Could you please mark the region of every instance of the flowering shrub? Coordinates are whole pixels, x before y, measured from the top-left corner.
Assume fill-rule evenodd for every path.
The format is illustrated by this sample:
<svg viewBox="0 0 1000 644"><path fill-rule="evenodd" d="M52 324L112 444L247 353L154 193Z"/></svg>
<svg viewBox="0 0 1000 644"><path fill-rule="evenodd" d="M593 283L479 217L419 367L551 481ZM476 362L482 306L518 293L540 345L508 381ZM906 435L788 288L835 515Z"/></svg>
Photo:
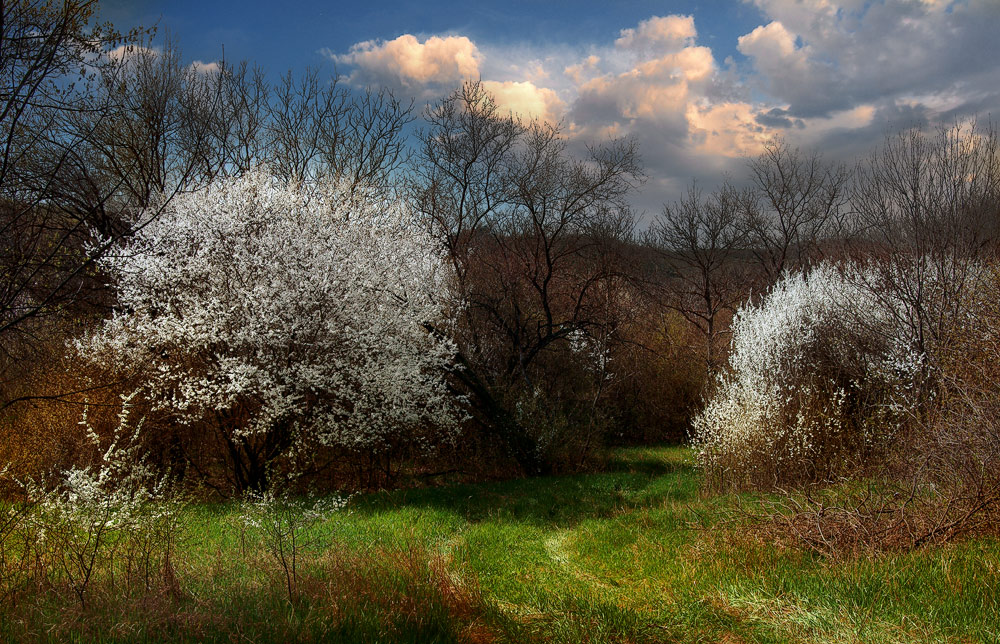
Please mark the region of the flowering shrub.
<svg viewBox="0 0 1000 644"><path fill-rule="evenodd" d="M424 326L442 318L450 282L440 246L416 224L404 207L366 189L335 183L327 185L284 184L259 171L234 179L221 180L201 191L176 197L155 218L102 264L117 281L120 306L99 332L78 343L82 353L115 368L139 370L147 393L158 408L172 411L181 423L212 423L225 444L237 488L261 490L267 486L268 469L278 458L294 453L307 455L309 445L337 446L376 452L400 441L429 445L431 428L450 437L461 417L442 377L454 351L449 343L429 333Z"/></svg>
<svg viewBox="0 0 1000 644"><path fill-rule="evenodd" d="M261 494L251 494L244 498L241 504L240 520L244 541L248 533L257 536L267 552L280 567L285 577L286 591L291 602L296 598L299 574L303 558L310 553L323 550L327 544L315 529L347 505L348 498L336 496L317 497L313 496L292 496L286 493L277 493L273 489Z"/></svg>
<svg viewBox="0 0 1000 644"><path fill-rule="evenodd" d="M912 388L921 371L923 358L913 348L904 304L879 296L874 276L864 267L822 264L807 272L786 274L758 304L745 306L736 314L732 327L733 336L729 370L720 375L704 410L692 422L697 457L717 487L770 486L806 480L826 480L862 462L892 439L902 415L913 402Z"/></svg>
<svg viewBox="0 0 1000 644"><path fill-rule="evenodd" d="M27 575L27 566L30 559L30 539L25 528L31 515L35 508L35 504L29 500L5 499L0 504L0 606L4 605L23 583ZM10 469L9 464L0 468L0 481L4 480Z"/></svg>
<svg viewBox="0 0 1000 644"><path fill-rule="evenodd" d="M76 594L81 606L85 608L88 589L101 571L127 584L140 583L149 591L154 575L162 574L173 577L170 558L179 528L178 523L182 500L171 492L169 477L156 474L145 461L140 437L143 421L131 424L129 419L133 394L123 397L119 421L109 440L102 440L87 420L86 407L80 424L99 455L96 462L88 466L70 468L54 479L28 482L25 491L35 505L27 518L31 528L34 553Z"/></svg>

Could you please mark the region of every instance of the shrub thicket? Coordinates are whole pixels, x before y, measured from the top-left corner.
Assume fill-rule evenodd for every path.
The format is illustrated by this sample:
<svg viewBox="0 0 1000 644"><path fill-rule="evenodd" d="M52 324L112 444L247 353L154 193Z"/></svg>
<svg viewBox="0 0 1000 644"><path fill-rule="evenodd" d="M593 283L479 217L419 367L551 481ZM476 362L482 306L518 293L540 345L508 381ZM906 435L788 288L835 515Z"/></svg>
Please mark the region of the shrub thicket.
<svg viewBox="0 0 1000 644"><path fill-rule="evenodd" d="M886 448L897 434L922 370L923 357L914 351L906 330L893 323L900 316L865 287L865 266L840 267L824 263L808 271L786 274L758 304L750 304L737 312L732 327L733 338L728 370L719 376L704 410L694 419L694 441L699 459L713 485L720 488L767 487L829 480L857 469Z"/></svg>

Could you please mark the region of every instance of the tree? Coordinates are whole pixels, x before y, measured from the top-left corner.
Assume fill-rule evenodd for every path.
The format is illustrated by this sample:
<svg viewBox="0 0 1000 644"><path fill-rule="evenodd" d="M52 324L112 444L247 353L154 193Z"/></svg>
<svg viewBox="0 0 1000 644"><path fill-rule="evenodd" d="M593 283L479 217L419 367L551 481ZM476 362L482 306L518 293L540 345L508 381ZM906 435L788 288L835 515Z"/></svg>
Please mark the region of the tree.
<svg viewBox="0 0 1000 644"><path fill-rule="evenodd" d="M79 218L70 218L49 198L70 161L70 153L80 138L63 139L57 152L50 145L52 134L67 115L86 112L85 94L102 62L102 53L115 46L136 41L139 29L122 36L111 25L97 22L97 1L69 0L48 3L38 0L14 0L0 4L0 159L0 358L0 410L9 403L11 382L21 377L26 367L39 359L39 337L45 335L37 321L62 310L87 291L92 258L83 248L89 234L87 223Z"/></svg>
<svg viewBox="0 0 1000 644"><path fill-rule="evenodd" d="M890 137L858 165L850 201L860 234L855 247L860 254L874 259L871 290L883 297L906 302L908 315L899 322L911 327L921 350L930 354L954 332L965 333L971 304L977 292L990 290L983 282L990 276L983 263L996 256L1000 207L1000 137L994 126L966 120L930 133L913 128Z"/></svg>
<svg viewBox="0 0 1000 644"><path fill-rule="evenodd" d="M266 138L266 151L262 159L270 165L278 176L290 180L314 179L321 176L343 179L360 186L376 186L387 191L393 184L391 177L407 159L403 131L412 120L412 102L407 104L394 97L390 91L366 89L356 93L339 84L336 76L323 85L316 70L307 70L298 80L289 71L271 91L272 99L267 105Z"/></svg>
<svg viewBox="0 0 1000 644"><path fill-rule="evenodd" d="M773 283L787 270L804 268L812 261L821 256L824 239L843 237L845 230L847 193L850 175L844 167L825 163L818 152L806 153L780 139L773 139L766 144L763 152L747 162L751 172L752 188L744 202L743 226L751 249L768 284Z"/></svg>
<svg viewBox="0 0 1000 644"><path fill-rule="evenodd" d="M107 24L94 24L98 2L94 0L67 0L55 3L36 0L13 0L2 4L0 11L0 67L4 80L0 88L0 184L5 199L24 200L19 190L19 170L34 152L37 145L60 113L81 110L79 93L74 92L74 81L86 81L88 64L108 47L135 39L137 31L123 36Z"/></svg>
<svg viewBox="0 0 1000 644"><path fill-rule="evenodd" d="M403 206L346 181L328 184L283 183L259 171L240 178L220 180L201 191L175 196L158 217L101 261L116 281L120 306L102 329L79 344L82 354L117 369L135 369L157 407L174 413L179 421L211 429L224 445L236 489L260 491L268 486L269 469L296 447L327 446L378 452L400 442L428 445L435 436L454 431L461 415L442 378L455 349L427 331L427 325L441 326L451 279L440 245L419 227Z"/></svg>
<svg viewBox="0 0 1000 644"><path fill-rule="evenodd" d="M691 187L686 197L670 205L664 205L663 214L651 226L647 237L658 250L675 276L674 285L666 287L669 305L680 313L704 335L706 343L705 361L711 373L719 367L717 351L718 339L723 331L722 318L726 312L732 312L739 298L743 296L744 267L739 263L738 252L743 249L746 235L740 226L741 204L746 197L727 185L704 199L696 186Z"/></svg>
<svg viewBox="0 0 1000 644"><path fill-rule="evenodd" d="M415 168L414 202L446 247L464 306L458 332L459 360L465 367L458 373L478 404L482 420L497 432L526 471L539 472L538 444L520 425L514 412L520 400L553 393L564 379L572 352L570 338L603 336L608 291L619 297L624 265L617 250L632 237L632 216L625 199L642 177L635 141L615 140L591 148L587 159L571 158L558 126L536 121L527 122L504 112L480 82L470 82L428 110Z"/></svg>
<svg viewBox="0 0 1000 644"><path fill-rule="evenodd" d="M135 217L141 210L152 217L156 214L148 208L154 201L163 205L162 195L195 189L207 183L221 170L222 162L211 138L211 123L220 108L217 83L209 76L182 62L182 55L175 43L168 40L161 50L144 41L101 53L91 82L78 101L81 109L61 113L46 136L34 163L35 188L68 224L79 226L107 241L127 234L144 223ZM63 159L57 166L53 159Z"/></svg>
<svg viewBox="0 0 1000 644"><path fill-rule="evenodd" d="M64 333L57 327L76 324L82 315L106 314L112 300L96 261L121 238L133 234L155 219L171 195L199 189L219 176L239 176L264 163L283 178L342 177L364 193L374 186L389 192L406 151L401 131L412 118L411 107L384 91L353 92L332 80L325 86L313 70L296 79L290 74L274 87L266 82L260 69L219 61L214 67L186 65L175 42L168 40L160 46L134 32L121 38L108 26L86 30L86 22L93 19L94 3L45 5L23 2L5 6L5 29L30 42L44 15L54 22L48 31L79 30L55 55L45 39L32 55L62 58L42 76L4 48L11 78L21 72L46 91L29 99L5 94L8 109L19 100L26 105L22 123L7 130L9 157L19 150L15 163L4 166L4 189L0 199L0 230L7 241L0 249L0 356L0 409L31 398L62 399L69 391L27 386L30 365L51 362L52 347L62 347ZM86 73L82 87L69 83L81 66Z"/></svg>
<svg viewBox="0 0 1000 644"><path fill-rule="evenodd" d="M45 123L32 140L32 153L19 160L17 170L19 194L16 232L7 286L19 298L10 297L10 320L0 331L21 341L14 346L24 364L26 355L43 356L51 345L62 346L57 328L96 311L106 312L111 299L95 263L118 239L140 229L159 213L149 205L169 202L161 196L195 188L214 177L221 165L210 149L209 131L210 119L217 107L211 79L181 62L180 51L169 41L161 52L142 45L138 37L131 37L116 49L109 48L118 41L91 44L78 61L86 73L84 87L63 90L61 103L41 110ZM25 372L15 369L3 406L34 397L62 399L68 391L25 391L18 380L24 380ZM68 83L68 78L52 80Z"/></svg>

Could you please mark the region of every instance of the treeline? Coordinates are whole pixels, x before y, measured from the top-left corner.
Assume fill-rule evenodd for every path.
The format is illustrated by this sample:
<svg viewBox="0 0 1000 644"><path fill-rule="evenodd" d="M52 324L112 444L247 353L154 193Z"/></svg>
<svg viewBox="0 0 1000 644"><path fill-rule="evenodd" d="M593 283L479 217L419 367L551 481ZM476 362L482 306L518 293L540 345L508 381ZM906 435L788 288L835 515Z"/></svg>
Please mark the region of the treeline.
<svg viewBox="0 0 1000 644"><path fill-rule="evenodd" d="M262 487L267 468L291 469L289 451L304 434L305 417L284 418L281 429L248 430L265 405L259 392L229 409L183 422L164 400L175 400L182 385L153 391L149 372L85 356L67 343L96 333L108 316L134 313L149 300L133 304L119 257L141 246L151 254L174 251L180 243L159 223L167 212L177 221L180 198L262 172L300 197L333 185L360 218L359 201L404 204L414 223L443 246L448 295L437 319L424 319L426 333L446 339L454 354L440 370L465 418L461 438L429 446L427 428L401 430L377 445L342 438L313 452L308 471L325 474L338 485L382 485L394 482L402 466L433 453L421 475L459 468L474 475L544 472L554 467L582 467L609 435L622 439L683 438L683 419L699 388L685 372L680 404L644 393L649 386L663 388L661 378L639 378L637 368L667 374L666 361L686 352L685 327L676 319L669 340L645 309L637 268L650 262L635 240L628 195L642 178L636 145L618 140L593 149L590 159L573 159L558 128L505 114L477 83L470 83L423 112L414 145L406 131L417 118L414 107L385 91L355 90L310 70L269 83L262 70L248 63L202 68L184 65L175 43L154 47L144 33L118 34L111 26L92 27L96 3L69 3L57 7L24 1L5 9L4 69L22 81L5 98L4 136L10 164L3 177L4 235L2 321L5 458L20 475L61 469L88 457L89 444L74 431L82 411L111 434L124 395L143 409L145 449L161 465L224 490ZM148 247L155 234L175 242L169 249ZM212 362L186 345L189 361ZM283 288L292 293L298 277L289 274ZM215 338L218 343L235 343L232 335ZM154 340L136 337L137 346Z"/></svg>
<svg viewBox="0 0 1000 644"><path fill-rule="evenodd" d="M893 485L855 500L842 524L929 540L996 506L997 430L992 420L995 263L1000 184L997 131L990 123L960 122L930 133L916 128L891 136L855 166L838 165L777 139L747 161L746 176L706 194L696 186L640 227L628 201L645 178L637 142L625 139L595 143L582 158L571 153L559 126L510 115L475 81L420 110L385 90L357 90L309 71L272 82L252 63L188 66L173 42L154 47L146 34L93 25L96 3L19 1L3 8L3 135L0 316L0 457L12 481L98 462L122 436L140 445L144 460L172 477L227 493L266 489L278 481L346 488L408 484L447 475L490 477L586 468L608 443L693 440L709 481L723 489L794 487L877 473L911 484L909 497ZM954 490L950 501L912 519L926 488ZM795 527L822 533L827 513L807 504Z"/></svg>

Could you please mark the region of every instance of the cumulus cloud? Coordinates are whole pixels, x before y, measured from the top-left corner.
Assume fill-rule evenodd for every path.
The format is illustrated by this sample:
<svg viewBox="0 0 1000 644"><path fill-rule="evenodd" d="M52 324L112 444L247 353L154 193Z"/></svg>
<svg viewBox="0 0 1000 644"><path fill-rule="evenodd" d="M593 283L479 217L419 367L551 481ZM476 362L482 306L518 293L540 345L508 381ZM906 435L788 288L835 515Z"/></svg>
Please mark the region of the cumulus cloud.
<svg viewBox="0 0 1000 644"><path fill-rule="evenodd" d="M630 50L643 54L654 55L658 52L676 51L693 43L697 34L694 24L693 16L670 15L663 17L655 16L640 22L636 28L628 28L621 30L620 36L615 42L615 46L621 49Z"/></svg>
<svg viewBox="0 0 1000 644"><path fill-rule="evenodd" d="M562 123L572 145L579 146L611 137L634 136L640 141L642 155L651 174L662 175L653 185L678 187L696 176L728 170L742 155L756 153L763 141L774 133L772 125L757 119L759 110L745 100L731 69L722 69L710 48L699 43L694 18L689 15L653 16L619 32L614 40L602 46L533 48L528 46L493 49L476 44L465 36L432 36L422 40L408 33L388 41L367 41L354 44L346 54L329 54L333 60L350 68L349 80L356 84L383 84L409 92L414 97L429 99L440 97L466 79L478 77L503 107L524 117ZM658 209L658 203L640 203L640 208Z"/></svg>
<svg viewBox="0 0 1000 644"><path fill-rule="evenodd" d="M674 186L700 174L730 169L732 159L756 153L766 139L775 133L771 125L758 121L756 107L741 98L741 91L729 70L721 68L710 47L698 44L698 34L692 16L664 16L641 21L636 27L622 30L611 51L599 58L593 55L565 71L577 81L576 96L570 111L571 131L581 139L615 135L632 135L640 140L644 159L658 172L669 175L668 184Z"/></svg>
<svg viewBox="0 0 1000 644"><path fill-rule="evenodd" d="M797 50L795 43L796 36L788 31L781 22L774 21L765 26L758 26L751 32L738 39L738 49L745 55L755 58L758 68L764 71L775 71L780 61L795 60L801 63L805 62L804 52Z"/></svg>
<svg viewBox="0 0 1000 644"><path fill-rule="evenodd" d="M724 157L741 158L758 153L766 141L775 133L772 128L761 122L752 105L745 103L731 103L707 104L691 103L687 109L686 116L689 126L689 134L694 149L701 153Z"/></svg>
<svg viewBox="0 0 1000 644"><path fill-rule="evenodd" d="M328 53L335 62L348 68L352 83L387 85L428 101L443 96L465 79L480 78L503 106L525 117L562 123L572 146L625 135L637 137L650 180L638 205L650 209L695 177L709 185L723 171L742 176L743 157L757 153L768 138L782 134L794 144L820 148L832 160L850 160L892 129L968 115L1000 113L1000 66L995 65L1000 18L996 0L746 0L755 4L764 19L749 26L735 44L743 58L720 60L699 33L691 15L652 16L609 36L605 43L479 44L462 35L414 36L407 33L392 40L361 41L342 54Z"/></svg>
<svg viewBox="0 0 1000 644"><path fill-rule="evenodd" d="M507 81L501 82L488 80L483 82L484 88L492 94L500 105L514 113L526 118L536 118L552 123L558 123L562 118L566 106L554 90L543 87L538 87L529 81Z"/></svg>
<svg viewBox="0 0 1000 644"><path fill-rule="evenodd" d="M574 116L580 124L598 120L633 121L643 119L664 123L673 121L685 114L689 99L699 95L706 85L711 83L716 65L710 49L705 47L687 46L668 49L655 57L641 58L624 72L597 75L579 84ZM622 36L632 45L635 35Z"/></svg>
<svg viewBox="0 0 1000 644"><path fill-rule="evenodd" d="M575 84L580 85L594 76L598 71L598 64L602 61L598 55L591 54L582 61L564 67L563 73Z"/></svg>
<svg viewBox="0 0 1000 644"><path fill-rule="evenodd" d="M324 53L335 62L348 65L352 70L347 80L357 85L381 85L391 87L418 98L433 100L449 92L466 80L482 78L486 57L472 40L464 36L431 36L422 41L412 34L404 34L390 41L371 40L354 44L346 54ZM555 124L561 120L565 111L565 104L556 91L543 85L549 77L544 61L533 57L531 52L522 52L518 57L496 56L502 63L492 65L490 71L509 78L501 80L493 78L483 79L483 84L504 108L525 118L538 118Z"/></svg>
<svg viewBox="0 0 1000 644"><path fill-rule="evenodd" d="M404 34L390 41L370 40L354 44L346 54L325 53L335 62L351 66L353 70L349 78L352 83L386 85L411 90L422 90L428 87L454 85L465 79L478 77L482 56L474 43L466 36L431 36L422 42L413 34Z"/></svg>
<svg viewBox="0 0 1000 644"><path fill-rule="evenodd" d="M464 35L432 36L422 40L408 33L389 41L366 41L354 44L346 54L327 53L333 60L351 68L349 79L356 84L382 84L402 89L419 98L435 99L465 79L480 77L502 106L524 116L564 123L569 134L580 139L628 135L654 140L670 139L672 146L723 149L723 140L733 142L741 151L768 127L752 119L750 106L742 106L727 86L733 82L721 72L711 49L697 43L698 33L691 15L653 16L621 31L610 45L590 47L585 53L559 46L540 49L513 47L503 50L482 49ZM718 123L722 113L740 114L742 118L724 128ZM711 104L724 95L723 107L713 111ZM746 128L746 136L736 132Z"/></svg>
<svg viewBox="0 0 1000 644"><path fill-rule="evenodd" d="M811 57L813 53L810 46L796 47L796 35L788 30L781 22L774 21L764 26L759 26L748 34L740 37L738 41L739 51L752 59L759 74L758 84L771 95L786 100L794 96L797 115L806 115L826 112L843 106L832 104L827 97L832 83L833 68L818 62Z"/></svg>
<svg viewBox="0 0 1000 644"><path fill-rule="evenodd" d="M859 0L754 0L770 21L739 38L739 51L751 59L754 72L746 80L777 101L787 103L790 115L801 117L825 117L865 103L896 101L907 95L967 94L972 85L1000 99L1000 73L992 60L996 57L995 34L1000 32L1000 13L995 0L884 0L864 3Z"/></svg>

